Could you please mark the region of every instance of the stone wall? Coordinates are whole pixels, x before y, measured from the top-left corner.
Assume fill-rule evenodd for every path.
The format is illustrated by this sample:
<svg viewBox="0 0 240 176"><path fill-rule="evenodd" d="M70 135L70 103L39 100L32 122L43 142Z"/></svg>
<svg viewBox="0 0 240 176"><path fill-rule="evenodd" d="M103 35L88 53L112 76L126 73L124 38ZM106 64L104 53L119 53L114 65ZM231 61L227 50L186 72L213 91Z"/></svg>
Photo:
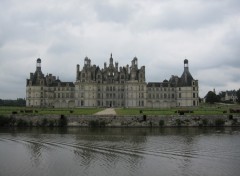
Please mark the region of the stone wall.
<svg viewBox="0 0 240 176"><path fill-rule="evenodd" d="M70 115L66 116L62 115L67 118L68 122L68 126L77 127L87 127L91 126L91 123L96 122L102 127L187 127L210 126L240 126L240 115L195 115L197 116L189 115L157 116L146 116L142 115L134 116L117 116L109 115L111 116L81 115L83 116L77 115ZM50 122L55 126L57 126L57 121L60 119L61 115L40 115L35 116L29 115L11 115L11 117L16 118L16 121L20 119L25 120L23 121L31 122L32 126L37 126L43 123L43 121ZM48 126L47 124L44 125Z"/></svg>

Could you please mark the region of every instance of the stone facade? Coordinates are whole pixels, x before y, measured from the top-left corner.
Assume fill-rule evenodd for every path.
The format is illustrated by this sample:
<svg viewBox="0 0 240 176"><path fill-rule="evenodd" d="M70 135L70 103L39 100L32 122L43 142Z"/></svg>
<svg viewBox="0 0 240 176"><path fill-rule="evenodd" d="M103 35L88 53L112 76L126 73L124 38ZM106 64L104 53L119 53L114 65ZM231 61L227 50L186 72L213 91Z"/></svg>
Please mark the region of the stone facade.
<svg viewBox="0 0 240 176"><path fill-rule="evenodd" d="M104 68L91 64L91 60L86 57L84 61L84 66L80 71L80 65L77 65L76 72L76 82L63 82L61 81L51 74L44 76L41 70L41 59L37 59L37 64L35 73L30 73L30 79L27 79L26 94L27 106L38 107L52 107L61 108L84 107L132 107L136 108L140 107L157 108L164 108L180 106L180 107L191 106L198 106L198 81L193 79L188 68L188 60L184 60L184 71L181 77L176 76L172 76L169 81L165 80L162 82L151 82L147 83L145 79L145 66L138 67L138 60L135 56L132 61L130 66L119 67L117 62L113 63L113 58L111 53L108 66L106 62L104 64Z"/></svg>
<svg viewBox="0 0 240 176"><path fill-rule="evenodd" d="M30 79L27 79L26 94L26 106L39 107L53 107L62 108L75 107L75 99L74 95L75 91L75 86L73 82L62 82L54 76L50 74L46 76L45 77L41 70L41 59L37 59L37 64L35 73L30 73Z"/></svg>
<svg viewBox="0 0 240 176"><path fill-rule="evenodd" d="M181 77L176 76L172 76L169 80L164 80L162 83L158 82L151 82L147 84L147 107L152 108L160 108L165 107L163 108L172 107L179 107L198 106L199 104L199 100L198 91L199 93L198 85L198 81L193 79L192 75L190 74L188 65L188 61L186 58L184 61L184 71Z"/></svg>

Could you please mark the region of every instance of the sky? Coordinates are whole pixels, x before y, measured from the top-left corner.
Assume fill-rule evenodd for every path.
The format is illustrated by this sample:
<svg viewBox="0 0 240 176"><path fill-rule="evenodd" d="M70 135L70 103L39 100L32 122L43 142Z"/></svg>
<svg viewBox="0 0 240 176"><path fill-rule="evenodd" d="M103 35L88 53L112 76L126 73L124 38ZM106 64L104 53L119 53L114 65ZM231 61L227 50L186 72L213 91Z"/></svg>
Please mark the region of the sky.
<svg viewBox="0 0 240 176"><path fill-rule="evenodd" d="M184 66L183 59L189 59L189 69L194 79L199 80L199 97L204 97L208 91L215 89L217 93L221 91L240 89L240 0L234 0L117 0L22 0L0 0L0 99L8 99L25 98L26 82L31 72L35 72L37 57L42 59L42 70L45 75L51 73L56 76L62 81L76 81L76 64L82 68L86 56L90 58L92 63L103 69L105 61L108 65L111 52L115 63L118 62L120 66L130 65L133 58L137 56L139 67L145 65L147 82L161 82L166 79L168 80L173 75L181 76Z"/></svg>

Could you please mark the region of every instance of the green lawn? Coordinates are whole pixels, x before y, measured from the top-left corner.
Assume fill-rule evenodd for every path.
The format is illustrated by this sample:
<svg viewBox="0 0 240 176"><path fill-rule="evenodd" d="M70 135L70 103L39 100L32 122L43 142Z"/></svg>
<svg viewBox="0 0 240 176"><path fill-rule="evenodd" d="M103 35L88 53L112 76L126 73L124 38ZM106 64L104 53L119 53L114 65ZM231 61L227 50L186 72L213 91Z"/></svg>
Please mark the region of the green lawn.
<svg viewBox="0 0 240 176"><path fill-rule="evenodd" d="M216 104L212 105L206 104L202 104L198 107L192 108L175 108L157 109L141 108L143 109L133 108L116 108L115 110L118 115L138 115L142 114L149 115L175 115L177 110L190 110L194 112L190 114L197 115L218 115L225 114L222 112L229 114L229 109L231 108L236 109L240 109L240 105L236 105ZM7 115L12 114L13 111L15 111L19 114L37 114L41 115L50 114L54 114L58 115L62 114L67 115L71 114L76 115L91 115L104 109L102 108L75 108L71 109L63 108L37 108L17 107L0 107L0 115ZM25 110L33 110L33 113L26 113L22 112ZM139 113L141 109L142 113Z"/></svg>
<svg viewBox="0 0 240 176"><path fill-rule="evenodd" d="M176 111L181 110L190 110L194 112L189 114L198 115L219 115L229 113L229 109L231 108L236 109L240 109L240 105L234 105L216 104L212 105L206 104L202 104L198 107L182 108L173 108L159 109L155 108L151 109L145 108L141 109L133 108L123 108L115 109L118 115L137 115L141 114L140 111L141 110L142 110L142 114L149 115L173 115L177 114Z"/></svg>
<svg viewBox="0 0 240 176"><path fill-rule="evenodd" d="M0 115L7 115L12 114L13 111L17 112L19 114L33 114L38 115L36 114L42 115L49 114L58 115L62 114L67 115L71 114L76 115L91 115L104 109L102 108L76 108L72 109L58 108L35 108L17 107L0 107ZM23 112L26 110L31 110L34 112L32 113L27 113Z"/></svg>
<svg viewBox="0 0 240 176"><path fill-rule="evenodd" d="M175 114L175 110L171 109L148 109L146 108L142 109L126 108L118 108L120 109L115 109L116 113L119 115L137 115L141 114L150 115L171 115ZM139 112L142 111L142 113Z"/></svg>

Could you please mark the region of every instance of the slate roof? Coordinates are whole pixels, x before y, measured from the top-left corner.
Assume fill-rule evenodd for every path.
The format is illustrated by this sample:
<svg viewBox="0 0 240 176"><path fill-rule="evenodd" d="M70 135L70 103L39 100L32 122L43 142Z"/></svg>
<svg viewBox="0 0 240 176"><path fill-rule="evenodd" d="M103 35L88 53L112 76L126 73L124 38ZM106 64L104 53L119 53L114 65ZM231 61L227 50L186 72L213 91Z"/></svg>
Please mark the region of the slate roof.
<svg viewBox="0 0 240 176"><path fill-rule="evenodd" d="M192 85L192 81L194 80L191 74L188 69L185 69L179 81L178 85L179 87L190 86Z"/></svg>

